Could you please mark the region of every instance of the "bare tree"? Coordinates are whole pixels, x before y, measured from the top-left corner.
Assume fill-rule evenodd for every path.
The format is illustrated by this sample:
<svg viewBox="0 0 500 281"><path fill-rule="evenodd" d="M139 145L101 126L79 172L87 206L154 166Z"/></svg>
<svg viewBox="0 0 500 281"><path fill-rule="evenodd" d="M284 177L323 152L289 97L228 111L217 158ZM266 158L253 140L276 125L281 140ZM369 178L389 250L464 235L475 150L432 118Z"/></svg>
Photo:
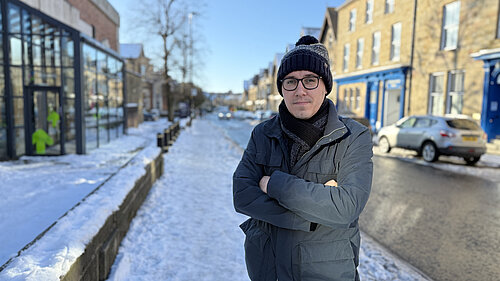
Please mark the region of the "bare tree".
<svg viewBox="0 0 500 281"><path fill-rule="evenodd" d="M175 64L174 49L179 46L179 41L178 36L182 29L187 19L185 4L182 0L155 0L146 4L140 12L141 16L139 24L141 29L144 29L151 34L161 38L162 46L161 51L163 77L166 84L164 88L165 96L167 100L168 116L169 121L173 121L174 117L174 97L170 87L172 79L170 74L171 70L171 65Z"/></svg>

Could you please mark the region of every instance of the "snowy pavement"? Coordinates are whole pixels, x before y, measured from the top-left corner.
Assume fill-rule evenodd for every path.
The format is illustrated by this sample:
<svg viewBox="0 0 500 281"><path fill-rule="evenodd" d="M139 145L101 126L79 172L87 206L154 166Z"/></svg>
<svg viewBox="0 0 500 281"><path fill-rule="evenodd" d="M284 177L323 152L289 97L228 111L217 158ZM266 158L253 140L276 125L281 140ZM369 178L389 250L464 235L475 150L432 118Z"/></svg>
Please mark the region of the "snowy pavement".
<svg viewBox="0 0 500 281"><path fill-rule="evenodd" d="M248 280L245 267L243 243L245 234L237 226L247 218L235 212L232 203L232 174L241 157L242 147L230 136L245 124L232 122L222 123L210 117L194 120L193 125L182 131L176 142L165 156L164 174L153 186L148 197L132 222L128 233L123 241L108 280L116 281L121 280L229 280L233 281ZM366 235L362 234L363 241L360 253L360 265L359 269L362 280L409 280L428 280L402 261L396 258ZM250 134L243 128L240 134Z"/></svg>

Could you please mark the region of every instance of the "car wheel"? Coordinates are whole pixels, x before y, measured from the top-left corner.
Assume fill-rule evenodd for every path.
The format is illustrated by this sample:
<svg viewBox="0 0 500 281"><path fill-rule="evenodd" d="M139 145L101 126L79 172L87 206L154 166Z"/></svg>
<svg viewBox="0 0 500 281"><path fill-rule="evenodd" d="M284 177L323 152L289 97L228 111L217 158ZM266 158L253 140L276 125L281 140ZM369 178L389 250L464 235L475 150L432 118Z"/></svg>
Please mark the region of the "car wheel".
<svg viewBox="0 0 500 281"><path fill-rule="evenodd" d="M464 161L465 160L467 165L471 165L471 166L476 164L479 161L480 157L468 156L470 157L464 157Z"/></svg>
<svg viewBox="0 0 500 281"><path fill-rule="evenodd" d="M389 153L391 149L391 147L389 143L387 138L385 137L381 137L381 139L379 141L379 147L381 152L385 153Z"/></svg>
<svg viewBox="0 0 500 281"><path fill-rule="evenodd" d="M437 149L434 143L430 142L425 142L427 143L424 143L421 152L422 150L422 155L424 160L428 162L433 162L437 160L439 155L438 154Z"/></svg>

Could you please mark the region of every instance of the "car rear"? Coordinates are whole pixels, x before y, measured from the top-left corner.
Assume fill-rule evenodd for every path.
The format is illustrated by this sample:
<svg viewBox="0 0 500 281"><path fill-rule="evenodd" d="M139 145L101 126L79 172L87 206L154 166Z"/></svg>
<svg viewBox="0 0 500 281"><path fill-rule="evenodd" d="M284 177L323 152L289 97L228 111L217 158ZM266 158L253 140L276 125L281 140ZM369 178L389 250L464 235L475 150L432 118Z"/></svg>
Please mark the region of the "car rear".
<svg viewBox="0 0 500 281"><path fill-rule="evenodd" d="M478 158L486 152L486 146L485 133L477 123L472 120L463 118L444 118L444 125L440 131L440 142L438 145L439 153L445 155L452 155L467 158Z"/></svg>

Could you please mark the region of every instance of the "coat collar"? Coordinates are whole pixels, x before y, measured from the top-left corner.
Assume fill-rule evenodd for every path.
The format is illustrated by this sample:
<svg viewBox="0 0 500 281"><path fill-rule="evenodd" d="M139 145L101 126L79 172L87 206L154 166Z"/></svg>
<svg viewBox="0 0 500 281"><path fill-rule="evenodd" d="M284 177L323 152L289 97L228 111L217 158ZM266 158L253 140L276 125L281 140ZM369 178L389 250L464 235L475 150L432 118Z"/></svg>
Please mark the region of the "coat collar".
<svg viewBox="0 0 500 281"><path fill-rule="evenodd" d="M347 129L345 125L339 118L335 106L331 100L328 100L329 106L328 120L325 129L323 137L318 141L318 144L323 144L328 143L337 139L341 137L347 133ZM281 122L278 114L273 118L264 124L264 134L268 136L280 139L282 136Z"/></svg>

